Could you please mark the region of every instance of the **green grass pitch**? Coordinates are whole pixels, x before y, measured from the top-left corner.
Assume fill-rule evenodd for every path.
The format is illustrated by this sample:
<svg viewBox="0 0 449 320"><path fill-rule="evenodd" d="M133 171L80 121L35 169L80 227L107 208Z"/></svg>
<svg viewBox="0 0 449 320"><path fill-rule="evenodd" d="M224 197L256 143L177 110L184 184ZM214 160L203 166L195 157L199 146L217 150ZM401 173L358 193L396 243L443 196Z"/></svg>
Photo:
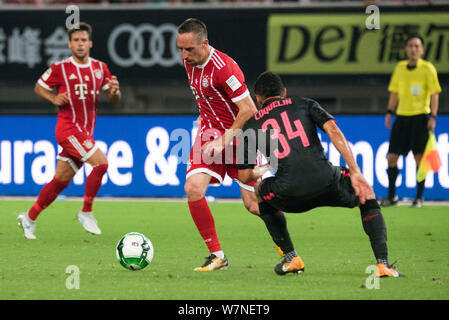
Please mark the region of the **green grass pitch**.
<svg viewBox="0 0 449 320"><path fill-rule="evenodd" d="M418 209L403 206L383 209L388 231L390 262L398 260L397 267L407 277L392 279L379 279L377 289L366 268L375 263L368 239L362 228L358 209L320 208L304 214L287 214L288 226L297 250L306 265L305 274L278 276L272 271L280 259L261 220L247 212L241 203L210 203L221 243L231 266L227 271L200 273L191 270L203 263L208 252L190 216L186 202L98 201L94 204L95 215L103 232L101 236L89 235L74 218L82 203L77 201L57 201L44 211L37 220L36 241L26 240L16 221L17 215L31 206L33 201L3 200L0 204L0 299L137 299L180 300L283 300L386 299L449 299L449 208L442 206L428 206ZM135 272L124 269L115 258L115 245L125 233L132 231L144 233L153 241L155 252L153 262L145 269ZM73 273L65 273L70 265L79 269L79 289L68 289Z"/></svg>

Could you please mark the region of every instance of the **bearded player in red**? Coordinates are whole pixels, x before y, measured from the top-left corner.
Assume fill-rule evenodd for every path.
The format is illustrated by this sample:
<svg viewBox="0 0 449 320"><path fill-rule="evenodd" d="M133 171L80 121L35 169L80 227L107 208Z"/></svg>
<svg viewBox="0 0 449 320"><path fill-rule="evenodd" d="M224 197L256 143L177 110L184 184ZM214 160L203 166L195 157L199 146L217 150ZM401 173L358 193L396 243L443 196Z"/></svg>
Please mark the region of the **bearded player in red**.
<svg viewBox="0 0 449 320"><path fill-rule="evenodd" d="M98 98L100 90L105 91L110 101L117 103L120 99L119 83L116 77L111 75L106 64L90 57L90 50L92 46L92 27L86 23L81 22L78 27L67 30L69 38L68 45L72 52L72 56L67 59L53 64L40 78L35 86L35 93L59 107L55 133L57 142L63 148L57 157L58 161L55 174L52 180L43 187L36 201L29 211L19 214L18 220L24 231L26 239L35 239L35 221L39 214L54 201L61 191L69 185L72 179L85 162L89 163L93 168L86 180L83 209L77 215L79 221L87 231L93 234L102 234L92 213L92 205L101 185L102 178L108 167L107 157L98 147L93 138L96 118ZM52 89L56 89L56 94L51 93Z"/></svg>
<svg viewBox="0 0 449 320"><path fill-rule="evenodd" d="M210 183L222 183L227 174L240 185L242 199L247 210L255 215L259 215L259 209L257 199L254 193L254 183L244 184L238 180L238 171L235 160L235 137L244 124L257 110L246 85L244 75L235 61L227 55L209 45L206 25L198 19L191 18L184 21L178 28L177 47L181 52L189 83L199 109L199 130L193 147L191 151L186 176L185 190L187 195L189 210L198 230L209 250L210 255L202 266L194 269L196 271L207 271L222 270L228 268L228 261L222 249L216 233L214 219L204 196Z"/></svg>

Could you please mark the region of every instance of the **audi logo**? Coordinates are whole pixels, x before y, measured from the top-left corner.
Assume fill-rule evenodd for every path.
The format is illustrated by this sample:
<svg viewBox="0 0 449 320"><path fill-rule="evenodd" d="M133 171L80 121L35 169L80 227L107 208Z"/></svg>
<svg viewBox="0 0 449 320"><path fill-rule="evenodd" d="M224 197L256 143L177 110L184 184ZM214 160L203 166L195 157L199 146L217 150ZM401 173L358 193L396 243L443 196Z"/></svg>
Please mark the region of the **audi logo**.
<svg viewBox="0 0 449 320"><path fill-rule="evenodd" d="M108 49L111 59L118 65L122 67L129 67L137 65L144 67L150 67L155 65L159 65L165 67L171 67L177 64L182 65L182 55L177 49L176 43L177 37L177 26L167 23L159 26L155 26L151 24L143 24L136 26L129 24L122 24L118 26L112 31L108 40ZM127 48L128 56L117 54L117 39L124 34L129 34L128 44ZM148 42L149 57L144 54L146 41ZM166 44L164 34L169 36L169 40ZM149 34L149 38L144 37L145 34Z"/></svg>

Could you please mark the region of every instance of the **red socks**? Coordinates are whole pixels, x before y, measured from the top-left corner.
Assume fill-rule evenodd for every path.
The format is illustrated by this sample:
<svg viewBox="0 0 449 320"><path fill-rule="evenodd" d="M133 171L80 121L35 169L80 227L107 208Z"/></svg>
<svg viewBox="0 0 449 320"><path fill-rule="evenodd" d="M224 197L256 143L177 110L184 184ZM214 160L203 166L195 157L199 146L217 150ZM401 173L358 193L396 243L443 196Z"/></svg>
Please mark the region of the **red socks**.
<svg viewBox="0 0 449 320"><path fill-rule="evenodd" d="M43 209L47 207L53 202L63 189L64 189L70 184L70 180L68 181L63 181L53 178L49 183L44 186L39 195L38 198L31 209L29 211L29 218L34 221Z"/></svg>
<svg viewBox="0 0 449 320"><path fill-rule="evenodd" d="M85 187L84 204L82 210L84 212L92 212L92 205L95 198L101 186L102 177L106 172L108 168L108 164L101 164L96 166L95 166L89 175L86 180Z"/></svg>
<svg viewBox="0 0 449 320"><path fill-rule="evenodd" d="M188 201L189 210L194 221L200 234L203 238L210 252L211 253L222 250L216 233L214 220L205 197L201 199L196 201Z"/></svg>
<svg viewBox="0 0 449 320"><path fill-rule="evenodd" d="M62 181L55 178L44 186L39 195L37 200L29 211L29 218L34 221L42 211L52 203L60 193L64 189L70 184L70 181ZM93 201L101 185L102 176L106 173L109 164L102 164L94 167L92 171L86 180L85 188L84 205L82 211L85 212L91 212Z"/></svg>

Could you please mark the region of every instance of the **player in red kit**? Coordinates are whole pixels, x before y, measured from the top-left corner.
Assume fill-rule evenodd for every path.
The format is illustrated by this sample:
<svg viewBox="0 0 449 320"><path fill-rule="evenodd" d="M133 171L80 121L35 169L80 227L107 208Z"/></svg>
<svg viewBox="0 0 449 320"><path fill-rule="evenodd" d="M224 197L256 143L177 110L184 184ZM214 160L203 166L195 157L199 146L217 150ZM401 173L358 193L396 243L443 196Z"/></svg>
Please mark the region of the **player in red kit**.
<svg viewBox="0 0 449 320"><path fill-rule="evenodd" d="M35 87L35 94L51 102L59 107L55 132L56 139L62 150L57 157L58 161L55 174L52 180L44 186L33 206L26 212L19 215L18 220L24 231L26 239L35 239L35 221L39 214L54 201L61 191L69 185L72 179L85 162L89 163L93 168L86 180L83 209L78 213L78 219L86 230L94 234L102 234L92 213L92 205L101 185L102 178L108 167L107 157L98 147L93 137L95 125L99 93L102 89L113 103L117 103L120 99L119 83L116 77L112 76L106 64L90 57L90 49L92 45L92 27L86 23L81 22L77 27L68 30L69 41L68 45L72 52L72 56L65 60L55 63L40 77ZM52 89L56 89L56 94L51 93Z"/></svg>
<svg viewBox="0 0 449 320"><path fill-rule="evenodd" d="M238 181L238 170L235 163L235 147L234 143L237 132L244 124L257 110L247 88L242 71L233 59L209 45L206 25L198 19L191 18L184 21L178 28L177 46L182 53L183 62L187 73L189 84L199 108L199 131L190 154L189 162L187 168L185 190L187 195L189 210L198 230L209 250L210 254L204 265L193 270L198 271L210 271L228 268L228 262L222 249L216 233L214 219L204 196L210 183L222 183L226 173L239 183L243 202L248 211L259 216L257 199L254 193L253 183L248 185Z"/></svg>

